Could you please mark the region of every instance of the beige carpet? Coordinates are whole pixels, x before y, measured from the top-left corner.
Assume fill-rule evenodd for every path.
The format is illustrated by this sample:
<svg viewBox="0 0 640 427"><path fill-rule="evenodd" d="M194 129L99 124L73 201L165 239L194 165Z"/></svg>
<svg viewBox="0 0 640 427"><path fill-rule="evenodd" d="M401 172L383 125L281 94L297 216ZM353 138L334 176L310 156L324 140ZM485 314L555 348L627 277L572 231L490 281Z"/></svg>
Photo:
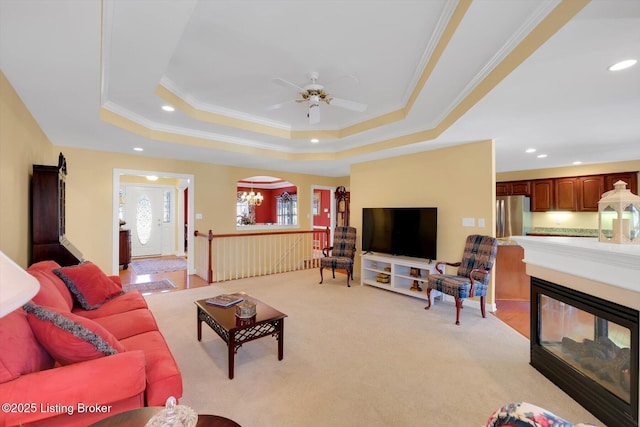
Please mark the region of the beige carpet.
<svg viewBox="0 0 640 427"><path fill-rule="evenodd" d="M245 427L428 426L481 427L495 409L507 402L524 400L543 407L575 423L588 422L604 425L529 365L529 341L492 315L483 320L478 310L468 308L462 311L460 327L454 324L455 314L453 304L439 303L429 311L424 311L424 301L366 286L346 287L342 274L319 285L319 274L315 269L250 279L231 281L209 287L150 295L146 297L183 373L184 395L181 402L201 413L227 416ZM196 339L196 309L193 301L217 294L244 291L288 314L284 326L284 359L278 362L276 339L269 337L246 343L236 354L235 379L228 380L226 344L204 323L202 343Z"/></svg>

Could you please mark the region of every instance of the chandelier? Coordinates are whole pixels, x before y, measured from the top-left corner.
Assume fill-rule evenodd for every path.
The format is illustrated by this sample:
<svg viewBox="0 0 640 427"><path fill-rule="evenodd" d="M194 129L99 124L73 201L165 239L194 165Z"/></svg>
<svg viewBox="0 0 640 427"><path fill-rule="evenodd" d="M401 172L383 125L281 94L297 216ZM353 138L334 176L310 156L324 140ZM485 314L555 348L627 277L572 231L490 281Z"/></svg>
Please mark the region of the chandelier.
<svg viewBox="0 0 640 427"><path fill-rule="evenodd" d="M250 205L259 206L262 204L264 198L261 194L260 192L255 193L251 187L251 190L248 194L246 191L242 193L241 197L241 201L246 202Z"/></svg>

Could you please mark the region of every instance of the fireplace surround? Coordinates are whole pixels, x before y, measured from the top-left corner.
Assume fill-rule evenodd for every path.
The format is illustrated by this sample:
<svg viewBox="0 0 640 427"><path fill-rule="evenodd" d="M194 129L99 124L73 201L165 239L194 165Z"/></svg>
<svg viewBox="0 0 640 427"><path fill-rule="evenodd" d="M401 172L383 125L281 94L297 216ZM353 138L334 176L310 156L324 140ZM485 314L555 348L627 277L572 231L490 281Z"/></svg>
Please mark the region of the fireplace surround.
<svg viewBox="0 0 640 427"><path fill-rule="evenodd" d="M531 277L531 354L530 364L602 421L611 426L638 426L638 311L603 299L534 277Z"/></svg>
<svg viewBox="0 0 640 427"><path fill-rule="evenodd" d="M638 426L640 375L639 345L640 311L640 245L621 245L599 242L593 238L514 236L514 240L524 248L526 271L531 278L531 364L584 407L609 426Z"/></svg>

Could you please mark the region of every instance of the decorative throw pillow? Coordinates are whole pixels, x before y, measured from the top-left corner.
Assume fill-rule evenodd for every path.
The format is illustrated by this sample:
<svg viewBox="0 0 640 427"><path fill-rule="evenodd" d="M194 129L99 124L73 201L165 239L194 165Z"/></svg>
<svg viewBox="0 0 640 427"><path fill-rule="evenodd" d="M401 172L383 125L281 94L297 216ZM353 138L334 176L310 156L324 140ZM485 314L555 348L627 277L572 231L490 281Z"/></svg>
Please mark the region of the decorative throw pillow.
<svg viewBox="0 0 640 427"><path fill-rule="evenodd" d="M513 402L507 404L502 407L497 409L487 422L487 427L522 427L545 426L551 426L574 427L573 424L550 412L545 409L527 402Z"/></svg>
<svg viewBox="0 0 640 427"><path fill-rule="evenodd" d="M48 351L50 355L62 365L67 365L93 359L126 351L125 347L106 329L92 320L67 312L63 312L53 308L46 308L30 302L22 306L27 313L27 319L35 336L42 346Z"/></svg>
<svg viewBox="0 0 640 427"><path fill-rule="evenodd" d="M11 380L23 375L52 368L55 362L52 358L38 341L33 332L28 322L26 313L21 309L17 309L0 319L0 383Z"/></svg>
<svg viewBox="0 0 640 427"><path fill-rule="evenodd" d="M93 263L88 260L76 266L64 267L53 270L55 274L62 279L83 309L88 310L95 310L108 300L123 294L122 289Z"/></svg>

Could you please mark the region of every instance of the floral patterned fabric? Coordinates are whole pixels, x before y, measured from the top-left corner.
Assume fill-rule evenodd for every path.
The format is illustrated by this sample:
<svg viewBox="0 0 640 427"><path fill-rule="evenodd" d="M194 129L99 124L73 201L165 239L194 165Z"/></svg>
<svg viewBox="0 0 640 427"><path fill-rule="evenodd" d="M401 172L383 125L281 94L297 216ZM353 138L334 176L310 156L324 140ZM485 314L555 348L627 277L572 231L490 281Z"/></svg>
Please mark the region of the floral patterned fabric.
<svg viewBox="0 0 640 427"><path fill-rule="evenodd" d="M487 422L487 427L581 427L579 426L587 427L590 425L582 424L575 425L548 411L535 405L525 402L512 402L496 410Z"/></svg>

